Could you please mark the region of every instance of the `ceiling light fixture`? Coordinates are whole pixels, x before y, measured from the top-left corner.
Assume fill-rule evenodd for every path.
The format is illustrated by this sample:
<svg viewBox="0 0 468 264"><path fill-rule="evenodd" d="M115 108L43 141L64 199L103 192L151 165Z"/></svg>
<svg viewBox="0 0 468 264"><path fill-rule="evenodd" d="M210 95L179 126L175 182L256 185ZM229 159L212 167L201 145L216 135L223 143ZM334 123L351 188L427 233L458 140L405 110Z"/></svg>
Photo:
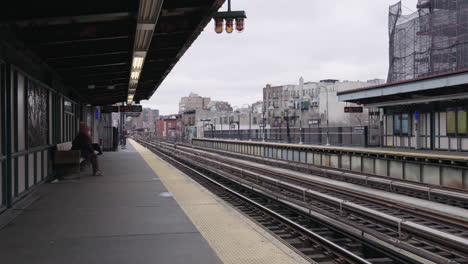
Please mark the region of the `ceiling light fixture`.
<svg viewBox="0 0 468 264"><path fill-rule="evenodd" d="M134 80L138 81L139 80L141 71L132 71L131 74L131 79Z"/></svg>
<svg viewBox="0 0 468 264"><path fill-rule="evenodd" d="M150 46L153 36L162 8L163 0L140 0L137 18L137 23L134 40L133 53L128 89L129 98L128 99L127 104L132 104L133 100L133 95L135 95L142 69L143 69L146 56Z"/></svg>
<svg viewBox="0 0 468 264"><path fill-rule="evenodd" d="M144 57L139 57L135 56L137 57L133 57L132 69L135 70L141 70L143 65L144 59Z"/></svg>

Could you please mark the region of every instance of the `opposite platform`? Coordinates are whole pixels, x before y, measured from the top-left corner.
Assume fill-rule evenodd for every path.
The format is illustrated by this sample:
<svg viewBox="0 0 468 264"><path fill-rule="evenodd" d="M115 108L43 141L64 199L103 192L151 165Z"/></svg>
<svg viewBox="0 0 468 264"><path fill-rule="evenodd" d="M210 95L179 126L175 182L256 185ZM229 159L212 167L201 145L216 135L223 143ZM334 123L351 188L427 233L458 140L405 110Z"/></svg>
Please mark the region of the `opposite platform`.
<svg viewBox="0 0 468 264"><path fill-rule="evenodd" d="M295 263L302 260L285 246L272 244L273 239L249 224L249 220L243 218L222 204L203 188L166 163L136 144L141 155L129 144L128 148L117 153L106 153L99 158L105 175L101 177L93 177L84 172L81 179L63 181L53 184L45 184L39 187L35 194L40 198L28 208L20 209L22 213L0 231L0 255L3 263L163 263Z"/></svg>

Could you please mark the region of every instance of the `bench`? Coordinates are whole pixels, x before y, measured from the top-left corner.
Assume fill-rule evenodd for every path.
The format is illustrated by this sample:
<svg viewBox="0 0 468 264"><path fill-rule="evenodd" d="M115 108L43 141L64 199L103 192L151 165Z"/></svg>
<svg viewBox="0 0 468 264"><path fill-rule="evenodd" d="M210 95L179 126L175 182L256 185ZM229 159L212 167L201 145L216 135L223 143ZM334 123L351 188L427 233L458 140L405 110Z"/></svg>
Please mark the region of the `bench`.
<svg viewBox="0 0 468 264"><path fill-rule="evenodd" d="M57 144L57 149L55 152L54 160L54 164L58 167L62 168L63 170L67 172L69 171L73 173L78 173L78 179L80 176L80 168L82 163L85 162L85 159L81 157L81 153L80 150L71 150L72 142L64 142L66 143Z"/></svg>

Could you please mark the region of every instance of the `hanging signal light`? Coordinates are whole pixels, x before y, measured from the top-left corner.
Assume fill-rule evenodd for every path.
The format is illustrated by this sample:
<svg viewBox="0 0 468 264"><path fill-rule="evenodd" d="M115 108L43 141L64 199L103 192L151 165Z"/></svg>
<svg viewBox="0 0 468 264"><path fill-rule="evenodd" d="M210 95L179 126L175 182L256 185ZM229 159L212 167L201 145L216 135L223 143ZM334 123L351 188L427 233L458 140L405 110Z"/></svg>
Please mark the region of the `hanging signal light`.
<svg viewBox="0 0 468 264"><path fill-rule="evenodd" d="M217 18L213 19L215 20L215 32L219 34L223 32L223 28L224 20L221 18Z"/></svg>
<svg viewBox="0 0 468 264"><path fill-rule="evenodd" d="M231 18L227 18L226 21L226 25L225 29L228 34L229 32L229 34L233 32L234 29L233 24L233 19Z"/></svg>
<svg viewBox="0 0 468 264"><path fill-rule="evenodd" d="M239 33L243 31L244 29L244 18L236 18L236 29L238 33L239 31Z"/></svg>
<svg viewBox="0 0 468 264"><path fill-rule="evenodd" d="M231 11L231 0L228 0L228 11L218 12L214 14L215 32L219 34L222 33L224 21L225 21L225 31L230 34L234 31L234 19L236 23L236 30L241 33L244 29L244 21L246 17L245 11Z"/></svg>

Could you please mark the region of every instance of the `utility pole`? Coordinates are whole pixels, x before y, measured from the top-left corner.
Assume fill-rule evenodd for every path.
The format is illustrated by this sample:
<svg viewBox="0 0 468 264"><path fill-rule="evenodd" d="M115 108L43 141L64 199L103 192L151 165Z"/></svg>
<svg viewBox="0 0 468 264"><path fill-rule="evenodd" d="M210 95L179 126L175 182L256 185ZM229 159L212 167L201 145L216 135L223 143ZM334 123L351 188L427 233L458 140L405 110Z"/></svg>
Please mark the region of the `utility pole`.
<svg viewBox="0 0 468 264"><path fill-rule="evenodd" d="M303 133L302 124L302 120L299 120L300 126L299 133L300 131L300 140L299 144L303 144Z"/></svg>
<svg viewBox="0 0 468 264"><path fill-rule="evenodd" d="M290 137L290 133L289 118L289 113L288 109L285 109L286 111L285 110L286 114L286 120L287 136L287 142L289 143L291 142Z"/></svg>
<svg viewBox="0 0 468 264"><path fill-rule="evenodd" d="M262 120L263 130L263 134L262 136L263 140L261 141L265 142L266 123L265 114L265 105L262 110L263 110L262 113Z"/></svg>
<svg viewBox="0 0 468 264"><path fill-rule="evenodd" d="M238 136L239 140L241 140L240 129L240 112L238 112L238 123L237 121L238 127Z"/></svg>
<svg viewBox="0 0 468 264"><path fill-rule="evenodd" d="M251 119L252 109L249 109L249 136L248 137L250 141L251 138Z"/></svg>

